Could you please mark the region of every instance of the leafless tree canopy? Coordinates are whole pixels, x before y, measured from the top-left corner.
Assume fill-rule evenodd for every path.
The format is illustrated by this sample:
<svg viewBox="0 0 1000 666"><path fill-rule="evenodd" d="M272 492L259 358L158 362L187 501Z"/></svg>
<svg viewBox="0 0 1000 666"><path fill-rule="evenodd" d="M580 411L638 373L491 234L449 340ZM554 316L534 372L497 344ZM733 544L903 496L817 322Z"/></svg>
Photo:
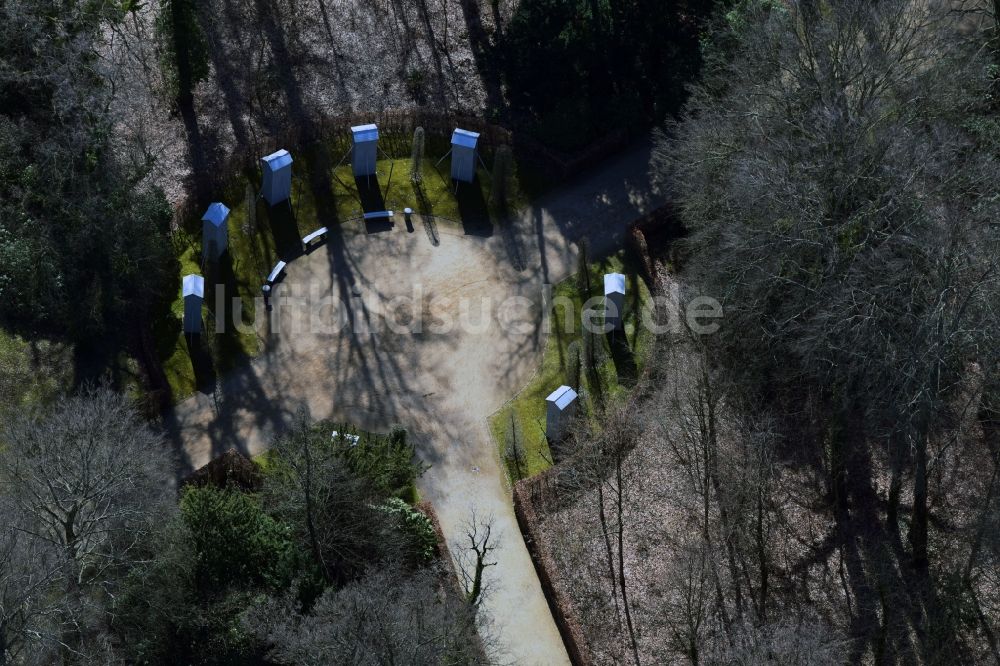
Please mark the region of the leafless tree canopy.
<svg viewBox="0 0 1000 666"><path fill-rule="evenodd" d="M336 664L380 665L385 664L484 664L477 635L474 609L451 591L441 588L451 580L430 568L413 573L395 568L388 568L371 572L361 579L339 590L330 589L320 597L309 616L300 616L291 602L286 606L276 603L258 610L249 619L273 646L268 656L276 663L302 666Z"/></svg>
<svg viewBox="0 0 1000 666"><path fill-rule="evenodd" d="M45 659L60 653L84 657L100 651L100 634L113 613L115 594L124 573L141 564L140 547L172 508L175 495L173 468L164 441L141 421L130 401L106 388L87 389L78 397L64 398L45 414L23 414L4 425L0 440L0 501L5 519L0 528L0 545L5 555L0 561L0 655L11 658L23 654Z"/></svg>
<svg viewBox="0 0 1000 666"><path fill-rule="evenodd" d="M668 336L657 346L656 368L631 409L594 416L598 429L583 434L546 497L548 526L562 568L580 572L569 586L598 662L690 663L987 663L997 659L998 598L993 547L1000 463L994 440L1000 262L996 186L1000 179L995 122L996 55L992 20L985 3L954 3L844 0L839 2L740 3L712 41L713 62L684 112L658 139L651 167L673 194L688 236L678 250L685 290L718 298L725 308L724 328L715 336ZM627 454L616 461L608 442L628 440Z"/></svg>
<svg viewBox="0 0 1000 666"><path fill-rule="evenodd" d="M457 565L468 603L477 607L489 591L484 579L486 569L497 564L493 555L500 537L495 532L493 516L481 517L473 510L465 525L464 536L458 543L460 550L457 557Z"/></svg>

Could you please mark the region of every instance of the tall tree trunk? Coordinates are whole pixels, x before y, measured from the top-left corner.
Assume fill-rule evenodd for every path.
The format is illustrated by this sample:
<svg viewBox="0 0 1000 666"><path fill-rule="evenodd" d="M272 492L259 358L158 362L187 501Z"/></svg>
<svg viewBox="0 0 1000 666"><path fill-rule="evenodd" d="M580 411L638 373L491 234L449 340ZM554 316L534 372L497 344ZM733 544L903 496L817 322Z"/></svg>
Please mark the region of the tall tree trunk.
<svg viewBox="0 0 1000 666"><path fill-rule="evenodd" d="M765 622L767 618L767 599L769 590L768 565L766 546L766 538L764 524L764 514L765 516L763 497L758 490L757 513L757 543L760 584L759 606L758 611L761 622Z"/></svg>
<svg viewBox="0 0 1000 666"><path fill-rule="evenodd" d="M303 483L304 487L304 500L307 529L311 548L315 562L320 568L327 583L332 583L332 573L326 565L319 542L315 525L312 492L312 473L310 443L305 441L303 448L305 466Z"/></svg>
<svg viewBox="0 0 1000 666"><path fill-rule="evenodd" d="M890 440L890 449L889 453L890 463L890 484L887 498L886 527L891 534L899 535L899 523L898 512L900 503L902 486L902 453L901 448L902 444L893 436Z"/></svg>
<svg viewBox="0 0 1000 666"><path fill-rule="evenodd" d="M722 535L733 588L733 598L737 617L741 617L743 612L742 590L739 584L739 568L732 538L730 518L725 502L721 501L723 491L718 472L718 432L715 409L718 401L707 366L703 366L699 399L700 438L702 442L705 473L703 507L705 514L705 532L706 542L711 544L708 522L710 507L710 493L714 492L718 500ZM723 603L724 598L717 574L715 578L720 612L727 628L730 622Z"/></svg>
<svg viewBox="0 0 1000 666"><path fill-rule="evenodd" d="M640 666L641 662L639 656L632 617L628 600L624 566L624 527L623 508L624 496L622 466L622 451L616 451L616 474L617 516L618 565L619 585L621 589L622 600L629 636L631 648L636 666Z"/></svg>
<svg viewBox="0 0 1000 666"><path fill-rule="evenodd" d="M926 437L919 437L915 449L915 461L914 484L912 507L912 520L909 535L909 540L911 545L913 564L919 571L926 572L928 565L928 548L927 465L927 442Z"/></svg>
<svg viewBox="0 0 1000 666"><path fill-rule="evenodd" d="M603 481L598 483L599 516L603 537L605 542L609 571L609 576L612 587L612 597L614 601L616 614L616 621L620 631L621 626L621 611L618 598L617 583L617 578L614 561L614 555L610 532L607 520L606 505L604 494Z"/></svg>

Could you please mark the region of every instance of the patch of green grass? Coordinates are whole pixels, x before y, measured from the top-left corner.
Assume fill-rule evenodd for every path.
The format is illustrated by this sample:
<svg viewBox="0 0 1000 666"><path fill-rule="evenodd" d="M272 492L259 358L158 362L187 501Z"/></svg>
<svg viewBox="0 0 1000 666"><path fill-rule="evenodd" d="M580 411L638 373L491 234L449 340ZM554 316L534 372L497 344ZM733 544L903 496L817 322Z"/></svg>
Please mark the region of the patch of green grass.
<svg viewBox="0 0 1000 666"><path fill-rule="evenodd" d="M194 393L197 387L193 366L189 354L189 349L183 336L179 335L172 338L172 345L165 355L162 361L163 369L172 392L174 398L180 400Z"/></svg>
<svg viewBox="0 0 1000 666"><path fill-rule="evenodd" d="M515 480L518 475L511 461L506 460L505 450L513 416L514 427L520 434L524 455L521 475L528 478L552 466L552 454L545 436L546 397L560 385L571 383L567 370L573 357L571 346L579 349L582 366L583 345L580 318L587 296L582 292L576 275L554 286L553 295L553 308L550 314L550 329L539 368L528 384L510 401L490 418L490 429L510 477ZM639 275L638 270L620 254L589 264L590 284L590 297L603 296L603 274L617 272L626 274L626 300L622 331L616 333L614 350L608 336L596 336L599 363L592 377L581 368L578 385L571 386L579 392L580 414L592 415L598 402L622 395L628 391L648 361L653 335L641 325L641 313L651 306L651 294Z"/></svg>
<svg viewBox="0 0 1000 666"><path fill-rule="evenodd" d="M239 195L235 186L231 195L219 198L232 207L228 220L229 248L217 264L206 263L203 267L201 257L201 218L187 221L173 236L180 267L175 298L166 317L154 327L157 348L174 400L182 400L218 373L229 371L244 359L256 355L260 348L260 341L250 326L254 322L256 303L264 278L277 259L273 237L270 231L270 216L266 206L258 200L254 203L256 222L253 226L245 193ZM204 325L199 348L191 349L190 344L182 329L184 306L182 294L182 277L189 274L198 274L205 277ZM216 287L223 288L225 312L217 312ZM239 310L234 318L232 296L239 296Z"/></svg>
<svg viewBox="0 0 1000 666"><path fill-rule="evenodd" d="M52 343L44 340L29 341L0 329L0 412L16 410L45 403L52 399L64 388L72 384L72 348L66 345Z"/></svg>
<svg viewBox="0 0 1000 666"><path fill-rule="evenodd" d="M376 177L354 179L350 163L331 171L337 205L337 218L343 221L360 217L363 212L374 210L392 210L398 213L408 206L421 215L433 215L456 223L495 224L502 222L507 213L523 205L527 201L517 186L516 178L512 178L508 208L506 212L491 203L492 178L489 172L480 166L474 183L456 185L451 181L448 160L436 167L437 159L426 157L421 166L421 181L418 186L411 180L411 160L407 158L378 160Z"/></svg>

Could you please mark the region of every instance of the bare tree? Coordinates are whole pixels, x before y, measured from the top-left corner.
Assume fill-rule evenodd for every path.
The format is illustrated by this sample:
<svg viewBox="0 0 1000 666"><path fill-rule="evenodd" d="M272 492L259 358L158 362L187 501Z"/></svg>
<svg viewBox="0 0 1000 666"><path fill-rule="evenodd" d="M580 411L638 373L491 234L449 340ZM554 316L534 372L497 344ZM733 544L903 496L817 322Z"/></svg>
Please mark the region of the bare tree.
<svg viewBox="0 0 1000 666"><path fill-rule="evenodd" d="M317 601L308 616L301 614L297 600L290 598L282 602L270 602L251 612L248 621L271 646L269 657L274 663L316 666L334 663L368 665L397 664L488 664L487 656L477 635L475 609L447 588L445 572L428 568L411 574L400 568L387 567L373 571L340 589L330 588Z"/></svg>
<svg viewBox="0 0 1000 666"><path fill-rule="evenodd" d="M38 569L27 576L29 588L42 589L56 601L56 609L31 634L58 645L64 656L79 654L88 649L86 641L100 631L105 607L114 605L114 594L126 572L140 564L141 545L161 520L173 511L174 473L171 457L161 437L150 430L141 420L131 401L105 387L85 389L79 396L62 399L46 414L30 413L14 419L4 427L0 452L0 497L10 509L7 546L13 555L29 553ZM17 577L17 557L8 561L8 574Z"/></svg>
<svg viewBox="0 0 1000 666"><path fill-rule="evenodd" d="M748 666L761 666L778 663L790 666L837 666L847 662L850 643L842 634L811 612L794 616L783 617L773 622L747 622L734 629L727 638L715 642L707 652L709 663L736 663Z"/></svg>
<svg viewBox="0 0 1000 666"><path fill-rule="evenodd" d="M494 533L494 520L492 515L482 520L473 509L464 529L464 540L459 544L461 549L457 558L457 563L468 603L477 607L488 588L483 579L486 569L497 564L492 558L492 554L497 548L496 542L500 535Z"/></svg>
<svg viewBox="0 0 1000 666"><path fill-rule="evenodd" d="M669 643L677 652L686 656L692 664L700 664L715 592L711 547L705 540L698 540L691 544L685 544L678 548L678 554L671 562L671 576L665 583L668 587L665 602L661 611L669 633Z"/></svg>
<svg viewBox="0 0 1000 666"><path fill-rule="evenodd" d="M23 533L17 528L16 509L0 498L0 509L8 522L0 527L0 664L22 663L22 658L33 654L39 663L46 658L54 658L53 648L57 647L59 637L53 634L55 625L51 620L60 608L59 597L47 593L50 589L61 586L65 570L65 561L55 550Z"/></svg>
<svg viewBox="0 0 1000 666"><path fill-rule="evenodd" d="M618 583L630 646L636 666L641 663L636 636L636 629L628 594L628 584L625 567L625 508L628 501L628 486L633 480L625 470L625 461L629 453L639 441L640 422L632 411L630 405L622 404L606 409L601 416L604 426L600 439L600 445L613 467L613 476L609 478L609 484L613 494L616 526L615 532L616 542Z"/></svg>
<svg viewBox="0 0 1000 666"><path fill-rule="evenodd" d="M916 604L943 613L931 590L932 464L958 436L955 429L976 412L977 401L968 397L972 368L995 367L1000 269L997 236L990 223L1000 211L991 193L999 176L996 158L977 126L977 116L987 116L988 83L974 73L984 67L983 33L961 32L936 3L843 1L818 11L814 2L761 5L747 12L748 27L732 61L711 72L694 92L685 119L671 127L675 139L661 137L652 162L677 196L678 208L689 231L686 276L695 291L723 300L727 323L715 339L717 358L745 406L764 404L782 417L779 433L816 447L809 456L823 472L840 543L859 538L866 558L882 563L900 556L900 497L910 496L907 548L924 598ZM766 551L773 464L765 446L753 444L741 458L757 479L735 494L708 488L728 514L727 538L738 544L735 554L759 553L753 560L729 564L743 579L752 567L759 571L744 587L755 615L769 617L769 557ZM887 511L880 517L874 444L887 443L891 464ZM900 588L889 567L878 565L870 585L882 590ZM898 636L897 648L905 654L907 638ZM897 603L888 612L906 615Z"/></svg>
<svg viewBox="0 0 1000 666"><path fill-rule="evenodd" d="M580 419L573 433L571 453L559 470L559 485L569 494L586 496L594 493L600 528L610 596L613 602L618 631L637 665L641 662L637 640L636 620L630 600L626 560L631 556L627 551L628 538L627 531L630 489L636 480L636 472L628 463L629 455L637 444L646 422L646 415L631 402L612 401L599 409L594 419Z"/></svg>
<svg viewBox="0 0 1000 666"><path fill-rule="evenodd" d="M694 97L699 117L679 127L684 138L657 153L654 164L671 164L695 233L691 246L711 253L711 268L696 256L691 275L704 287L726 298L730 349L756 358L783 356L788 380L807 380L825 391L840 432L869 436L888 431L913 451L913 521L910 537L914 562L926 567L927 441L950 418L952 379L988 335L997 315L987 304L1000 279L988 221L996 213L975 195L996 179L992 162L970 150L969 139L953 129L954 104L964 105L965 95L952 84L954 67L976 66L943 41L948 34L936 16L905 2L867 4L847 1L823 19L808 12L772 13L762 24L762 38L745 46L761 56L740 57L725 74L731 80L767 81L768 93L733 85L721 105L708 87ZM831 484L840 485L856 444L835 437ZM720 182L716 159L744 165ZM718 152L711 146L723 135L739 137L740 145ZM755 384L764 367L754 363L739 370ZM898 106L899 97L929 99L928 103ZM862 52L853 47L862 36L877 47ZM782 351L764 356L749 351L750 345ZM746 128L744 111L753 110L754 125ZM761 330L764 336L744 336L745 330ZM770 77L779 68L791 77ZM945 69L929 66L937 61L949 63Z"/></svg>

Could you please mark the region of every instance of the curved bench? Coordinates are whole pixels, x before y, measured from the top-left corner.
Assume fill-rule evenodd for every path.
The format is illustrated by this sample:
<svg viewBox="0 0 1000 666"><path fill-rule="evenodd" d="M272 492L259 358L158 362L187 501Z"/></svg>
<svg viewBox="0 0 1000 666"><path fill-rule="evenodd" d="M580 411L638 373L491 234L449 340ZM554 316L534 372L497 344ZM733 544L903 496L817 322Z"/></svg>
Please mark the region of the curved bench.
<svg viewBox="0 0 1000 666"><path fill-rule="evenodd" d="M328 234L328 227L322 227L302 238L302 248L304 252L308 250L311 244L316 241L321 240Z"/></svg>
<svg viewBox="0 0 1000 666"><path fill-rule="evenodd" d="M287 263L284 260L278 261L267 278L266 284L272 285L285 270Z"/></svg>

